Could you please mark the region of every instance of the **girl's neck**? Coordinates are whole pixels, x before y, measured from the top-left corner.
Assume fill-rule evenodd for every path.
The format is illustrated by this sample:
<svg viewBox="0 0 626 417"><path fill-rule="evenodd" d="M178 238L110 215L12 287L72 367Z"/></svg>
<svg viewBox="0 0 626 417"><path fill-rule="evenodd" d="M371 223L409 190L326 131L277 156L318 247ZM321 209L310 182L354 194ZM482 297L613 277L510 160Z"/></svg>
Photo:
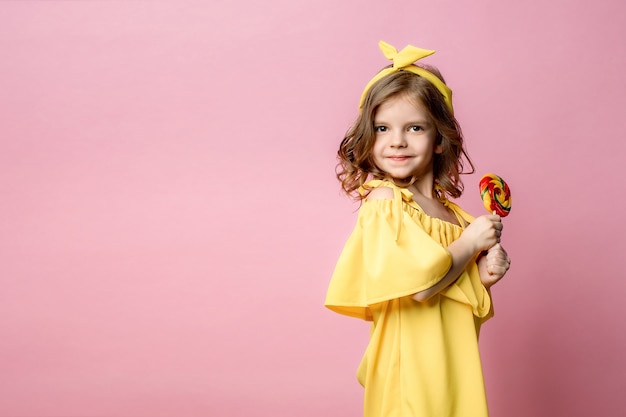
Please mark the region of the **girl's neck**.
<svg viewBox="0 0 626 417"><path fill-rule="evenodd" d="M433 176L429 175L424 178L419 179L408 188L412 193L426 199L437 200L437 197L434 190L434 181Z"/></svg>
<svg viewBox="0 0 626 417"><path fill-rule="evenodd" d="M408 188L413 194L413 199L424 213L433 218L437 218L446 222L454 224L458 226L462 226L462 222L451 208L436 196L433 185L423 184L418 182L418 183L412 185Z"/></svg>

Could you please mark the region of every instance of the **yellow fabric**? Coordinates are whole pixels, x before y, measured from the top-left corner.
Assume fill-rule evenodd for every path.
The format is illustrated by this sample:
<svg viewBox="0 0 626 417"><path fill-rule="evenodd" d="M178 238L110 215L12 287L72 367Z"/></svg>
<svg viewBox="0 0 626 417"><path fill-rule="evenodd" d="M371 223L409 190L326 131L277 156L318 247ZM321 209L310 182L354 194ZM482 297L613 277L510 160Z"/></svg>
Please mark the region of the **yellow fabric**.
<svg viewBox="0 0 626 417"><path fill-rule="evenodd" d="M425 214L413 199L411 192L384 181L372 181L364 186L363 192L370 188L385 186L394 189L394 200L365 200L360 208L357 223L340 256L330 283L325 304L333 311L372 322L370 341L358 371L358 380L365 388L365 417L393 417L431 416L435 417L488 416L478 345L479 326L492 315L490 295L480 281L477 265L473 261L453 284L426 302L416 302L411 295L433 285L445 276L451 265L451 257L445 247L461 235L463 228ZM447 205L465 225L474 219L453 203L446 201Z"/></svg>
<svg viewBox="0 0 626 417"><path fill-rule="evenodd" d="M381 40L378 45L386 58L393 61L393 65L380 71L367 84L362 94L360 101L359 108L363 107L368 91L375 82L387 75L393 73L400 71L409 71L425 78L435 86L443 96L449 109L453 114L452 96L452 92L448 86L440 79L430 71L412 64L416 61L435 53L435 51L422 49L409 45L399 52L391 45Z"/></svg>

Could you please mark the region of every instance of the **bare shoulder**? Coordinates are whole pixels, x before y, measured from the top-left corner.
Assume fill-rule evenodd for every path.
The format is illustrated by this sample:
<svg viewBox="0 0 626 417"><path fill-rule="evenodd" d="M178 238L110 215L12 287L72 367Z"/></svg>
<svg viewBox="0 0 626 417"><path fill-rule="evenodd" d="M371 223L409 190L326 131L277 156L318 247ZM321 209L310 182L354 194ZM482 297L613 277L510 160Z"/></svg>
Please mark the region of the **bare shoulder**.
<svg viewBox="0 0 626 417"><path fill-rule="evenodd" d="M394 192L392 188L382 186L384 187L378 187L373 189L368 193L367 198L369 200L394 199Z"/></svg>

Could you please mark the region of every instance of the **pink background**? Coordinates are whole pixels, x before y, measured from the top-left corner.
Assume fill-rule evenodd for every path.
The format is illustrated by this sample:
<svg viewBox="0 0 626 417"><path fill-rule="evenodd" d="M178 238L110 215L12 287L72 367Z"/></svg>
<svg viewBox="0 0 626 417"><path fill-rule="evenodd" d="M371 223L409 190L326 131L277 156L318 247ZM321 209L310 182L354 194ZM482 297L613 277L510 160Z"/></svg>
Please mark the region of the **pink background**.
<svg viewBox="0 0 626 417"><path fill-rule="evenodd" d="M355 116L361 88L385 62L376 45L381 38L401 48L409 43L439 51L427 61L440 67L455 93L455 105L478 173L465 177L466 191L460 203L475 214L484 213L476 191L479 176L492 170L506 178L512 187L514 207L505 224L504 243L514 261L508 277L494 289L496 317L483 328L481 345L492 416L622 416L626 407L625 317L623 260L625 119L626 11L623 0L435 1L291 0L186 2L138 1L0 1L0 416L359 416L362 394L354 375L367 339L368 324L333 314L322 307L328 280L339 252L354 223L356 205L341 195L334 173L336 147Z"/></svg>

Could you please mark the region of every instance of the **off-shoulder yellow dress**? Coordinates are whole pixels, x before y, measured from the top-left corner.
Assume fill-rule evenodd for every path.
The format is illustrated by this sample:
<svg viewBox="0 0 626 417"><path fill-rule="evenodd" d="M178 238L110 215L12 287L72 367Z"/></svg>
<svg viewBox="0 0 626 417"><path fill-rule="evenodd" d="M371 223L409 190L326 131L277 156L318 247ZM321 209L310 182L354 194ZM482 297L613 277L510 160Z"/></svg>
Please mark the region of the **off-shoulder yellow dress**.
<svg viewBox="0 0 626 417"><path fill-rule="evenodd" d="M461 235L463 227L426 215L412 198L412 193L389 182L376 180L365 184L364 190L384 186L394 189L394 199L364 200L359 212L357 223L340 256L328 289L325 305L333 311L372 322L370 340L357 373L358 380L365 388L364 410L367 417L483 417L488 415L478 343L480 325L492 315L490 294L481 283L476 263L472 262L454 283L425 302L417 302L410 296L430 287L443 278L451 266L451 256L446 247ZM453 202L445 201L446 205L455 213L461 226L469 223L474 219Z"/></svg>

